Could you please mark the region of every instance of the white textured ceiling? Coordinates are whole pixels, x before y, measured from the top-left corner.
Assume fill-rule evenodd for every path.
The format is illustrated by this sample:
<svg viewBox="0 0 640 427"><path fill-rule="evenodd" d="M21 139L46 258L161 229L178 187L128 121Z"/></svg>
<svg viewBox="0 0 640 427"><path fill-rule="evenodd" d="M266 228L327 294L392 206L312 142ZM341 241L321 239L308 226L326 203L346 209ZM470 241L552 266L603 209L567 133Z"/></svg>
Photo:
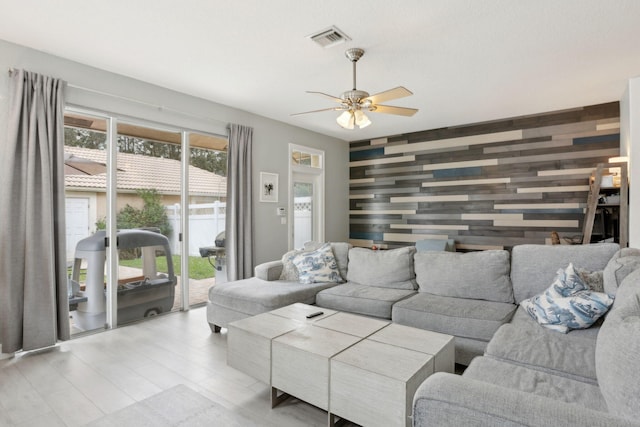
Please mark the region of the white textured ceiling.
<svg viewBox="0 0 640 427"><path fill-rule="evenodd" d="M640 75L640 1L634 0L349 0L244 0L232 1L210 0L64 0L0 0L0 38L66 58L346 140L358 140L614 101L622 98L628 78ZM366 129L349 131L338 128L335 111L292 117L291 113L331 107L331 101L304 93L308 89L336 95L351 88L351 64L343 55L347 47L364 47L366 54L358 63L358 88L373 94L403 84L415 95L385 104L419 108L419 112L411 118L370 113L373 124ZM305 36L333 25L337 26L353 39L348 43L323 50Z"/></svg>

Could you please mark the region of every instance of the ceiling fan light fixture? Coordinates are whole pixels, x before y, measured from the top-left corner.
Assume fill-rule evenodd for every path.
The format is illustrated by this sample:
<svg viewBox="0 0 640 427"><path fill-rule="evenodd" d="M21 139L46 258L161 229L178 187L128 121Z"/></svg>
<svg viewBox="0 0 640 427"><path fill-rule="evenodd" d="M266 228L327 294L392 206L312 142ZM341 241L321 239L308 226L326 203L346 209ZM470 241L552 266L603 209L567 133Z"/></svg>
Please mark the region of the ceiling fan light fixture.
<svg viewBox="0 0 640 427"><path fill-rule="evenodd" d="M391 114L409 117L414 115L418 110L414 108L400 107L380 104L383 102L412 95L412 92L401 86L371 95L367 91L358 90L356 84L356 62L364 55L364 50L359 48L346 49L345 55L352 62L353 74L353 89L344 92L338 97L315 91L307 91L310 93L320 95L340 104L336 107L316 110L293 114L291 115L299 115L324 111L342 111L341 115L335 120L342 128L352 130L356 125L361 129L373 124L363 111L387 114Z"/></svg>
<svg viewBox="0 0 640 427"><path fill-rule="evenodd" d="M360 110L356 110L354 113L355 120L355 124L359 126L360 129L364 128L370 125L372 123L371 122L367 116Z"/></svg>
<svg viewBox="0 0 640 427"><path fill-rule="evenodd" d="M343 128L351 130L354 129L354 124L355 120L354 117L353 112L349 111L344 111L336 120L339 125Z"/></svg>

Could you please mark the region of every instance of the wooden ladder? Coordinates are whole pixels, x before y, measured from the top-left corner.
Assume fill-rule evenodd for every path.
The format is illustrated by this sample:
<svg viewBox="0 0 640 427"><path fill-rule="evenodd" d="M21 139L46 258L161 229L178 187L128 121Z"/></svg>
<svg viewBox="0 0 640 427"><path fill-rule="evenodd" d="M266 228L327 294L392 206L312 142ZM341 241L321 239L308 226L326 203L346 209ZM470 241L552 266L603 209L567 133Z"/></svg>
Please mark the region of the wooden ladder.
<svg viewBox="0 0 640 427"><path fill-rule="evenodd" d="M604 169L613 168L620 168L620 193L619 216L619 241L620 247L628 247L628 180L627 163L599 163L590 177L590 189L587 200L587 204L583 227L583 244L589 244L591 240L596 213L600 196L601 184Z"/></svg>

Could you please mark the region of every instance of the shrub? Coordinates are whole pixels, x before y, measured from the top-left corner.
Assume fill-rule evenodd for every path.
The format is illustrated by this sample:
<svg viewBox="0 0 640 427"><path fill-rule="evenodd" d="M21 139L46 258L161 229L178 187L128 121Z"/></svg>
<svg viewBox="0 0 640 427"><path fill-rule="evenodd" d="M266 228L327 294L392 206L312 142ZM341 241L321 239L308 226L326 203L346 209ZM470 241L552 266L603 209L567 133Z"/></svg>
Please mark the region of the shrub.
<svg viewBox="0 0 640 427"><path fill-rule="evenodd" d="M116 220L118 229L126 229L150 227L158 228L161 234L168 236L171 231L171 227L164 207L160 201L160 196L155 188L146 190L137 190L137 194L143 200L144 204L142 209L135 208L127 204L117 215ZM133 259L139 256L138 251L132 250L123 250L119 252L122 259ZM96 223L96 229L101 230L106 229L106 218L100 218Z"/></svg>
<svg viewBox="0 0 640 427"><path fill-rule="evenodd" d="M164 207L160 201L160 196L155 188L147 190L137 190L138 196L143 199L144 205L142 209L135 208L127 204L117 215L117 225L118 229L125 229L147 227L157 227L163 235L167 236L171 231L171 227Z"/></svg>

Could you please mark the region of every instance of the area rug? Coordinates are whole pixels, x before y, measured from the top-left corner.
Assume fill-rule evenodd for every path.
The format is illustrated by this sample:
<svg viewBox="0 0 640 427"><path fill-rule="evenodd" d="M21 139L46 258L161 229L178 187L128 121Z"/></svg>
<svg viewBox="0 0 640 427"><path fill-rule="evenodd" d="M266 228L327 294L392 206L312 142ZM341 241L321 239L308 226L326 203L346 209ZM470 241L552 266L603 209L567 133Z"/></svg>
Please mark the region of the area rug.
<svg viewBox="0 0 640 427"><path fill-rule="evenodd" d="M209 426L242 427L256 425L241 415L213 402L204 396L186 386L181 384L98 419L88 424L87 427L125 427L129 426L144 427L176 427Z"/></svg>

